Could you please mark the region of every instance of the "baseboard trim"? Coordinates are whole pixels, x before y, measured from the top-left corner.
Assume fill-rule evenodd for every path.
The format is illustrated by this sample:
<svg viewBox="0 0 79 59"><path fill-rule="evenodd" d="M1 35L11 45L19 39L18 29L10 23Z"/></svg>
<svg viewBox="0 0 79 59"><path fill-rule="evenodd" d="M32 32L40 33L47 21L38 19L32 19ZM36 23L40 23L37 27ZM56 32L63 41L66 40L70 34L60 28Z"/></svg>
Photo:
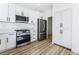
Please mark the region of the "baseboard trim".
<svg viewBox="0 0 79 59"><path fill-rule="evenodd" d="M72 51L71 49L60 45L56 43L53 43L56 45L66 49Z"/></svg>

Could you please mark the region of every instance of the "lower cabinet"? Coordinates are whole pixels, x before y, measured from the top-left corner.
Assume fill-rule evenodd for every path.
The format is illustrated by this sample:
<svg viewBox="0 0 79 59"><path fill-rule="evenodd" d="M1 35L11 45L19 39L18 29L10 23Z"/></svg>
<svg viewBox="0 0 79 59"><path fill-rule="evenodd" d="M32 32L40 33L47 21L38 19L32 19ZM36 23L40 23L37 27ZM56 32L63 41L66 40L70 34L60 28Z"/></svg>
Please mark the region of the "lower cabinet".
<svg viewBox="0 0 79 59"><path fill-rule="evenodd" d="M16 47L16 34L14 33L12 34L8 34L7 39L6 37L7 43L7 49L10 49Z"/></svg>
<svg viewBox="0 0 79 59"><path fill-rule="evenodd" d="M37 39L37 33L34 28L33 30L32 28L31 33L31 42L38 40Z"/></svg>
<svg viewBox="0 0 79 59"><path fill-rule="evenodd" d="M0 52L5 50L6 48L6 37L2 34L0 34Z"/></svg>
<svg viewBox="0 0 79 59"><path fill-rule="evenodd" d="M14 33L12 34L0 34L0 52L7 51L5 50L11 49L15 47L16 47L16 34Z"/></svg>

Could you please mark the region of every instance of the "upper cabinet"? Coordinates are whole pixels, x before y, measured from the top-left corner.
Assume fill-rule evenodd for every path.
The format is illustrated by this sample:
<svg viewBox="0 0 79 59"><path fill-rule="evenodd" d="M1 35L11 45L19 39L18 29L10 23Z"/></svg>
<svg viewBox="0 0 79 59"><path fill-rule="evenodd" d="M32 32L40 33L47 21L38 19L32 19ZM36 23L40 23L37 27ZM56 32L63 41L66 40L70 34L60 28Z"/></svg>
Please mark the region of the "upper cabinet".
<svg viewBox="0 0 79 59"><path fill-rule="evenodd" d="M8 4L6 3L2 4L4 3L0 3L0 21L8 21Z"/></svg>
<svg viewBox="0 0 79 59"><path fill-rule="evenodd" d="M15 7L16 11L16 15L19 15L24 16L24 13L23 8L17 5Z"/></svg>
<svg viewBox="0 0 79 59"><path fill-rule="evenodd" d="M6 3L2 4L4 3L1 4L0 2L0 21L10 22L14 22L15 20L15 5Z"/></svg>
<svg viewBox="0 0 79 59"><path fill-rule="evenodd" d="M29 17L29 22L32 23L33 23L33 20L37 20L37 18L41 18L41 13L40 12L29 9L22 6L17 5L12 3L3 3L1 4L0 2L0 21L9 22L16 22L16 15L25 16L25 17Z"/></svg>
<svg viewBox="0 0 79 59"><path fill-rule="evenodd" d="M15 5L13 4L9 4L8 10L9 8L8 12L8 16L9 20L7 21L11 22L15 22Z"/></svg>
<svg viewBox="0 0 79 59"><path fill-rule="evenodd" d="M29 11L28 13L29 10L21 6L16 5L15 9L16 7L16 15L19 15L28 17Z"/></svg>
<svg viewBox="0 0 79 59"><path fill-rule="evenodd" d="M29 17L29 9L25 8L23 8L24 14L24 16Z"/></svg>

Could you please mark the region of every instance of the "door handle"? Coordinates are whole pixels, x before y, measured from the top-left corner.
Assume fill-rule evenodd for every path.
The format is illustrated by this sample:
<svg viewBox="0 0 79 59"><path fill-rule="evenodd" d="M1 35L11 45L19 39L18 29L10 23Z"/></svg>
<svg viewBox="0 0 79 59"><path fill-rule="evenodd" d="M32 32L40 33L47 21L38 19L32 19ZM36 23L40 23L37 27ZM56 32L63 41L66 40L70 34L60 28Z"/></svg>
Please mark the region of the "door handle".
<svg viewBox="0 0 79 59"><path fill-rule="evenodd" d="M1 39L0 41L0 46L1 44Z"/></svg>
<svg viewBox="0 0 79 59"><path fill-rule="evenodd" d="M6 38L7 40L7 44L8 42L8 38Z"/></svg>

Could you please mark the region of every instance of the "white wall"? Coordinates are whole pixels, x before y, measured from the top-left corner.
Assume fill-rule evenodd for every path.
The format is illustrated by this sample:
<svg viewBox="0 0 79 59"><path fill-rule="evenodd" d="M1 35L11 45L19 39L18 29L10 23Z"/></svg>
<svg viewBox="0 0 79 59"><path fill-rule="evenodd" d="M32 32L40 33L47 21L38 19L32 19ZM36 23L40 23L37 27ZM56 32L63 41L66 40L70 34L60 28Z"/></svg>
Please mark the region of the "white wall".
<svg viewBox="0 0 79 59"><path fill-rule="evenodd" d="M73 4L73 17L72 20L73 18L72 25L72 51L79 53L79 4L78 3L74 3L76 4Z"/></svg>

